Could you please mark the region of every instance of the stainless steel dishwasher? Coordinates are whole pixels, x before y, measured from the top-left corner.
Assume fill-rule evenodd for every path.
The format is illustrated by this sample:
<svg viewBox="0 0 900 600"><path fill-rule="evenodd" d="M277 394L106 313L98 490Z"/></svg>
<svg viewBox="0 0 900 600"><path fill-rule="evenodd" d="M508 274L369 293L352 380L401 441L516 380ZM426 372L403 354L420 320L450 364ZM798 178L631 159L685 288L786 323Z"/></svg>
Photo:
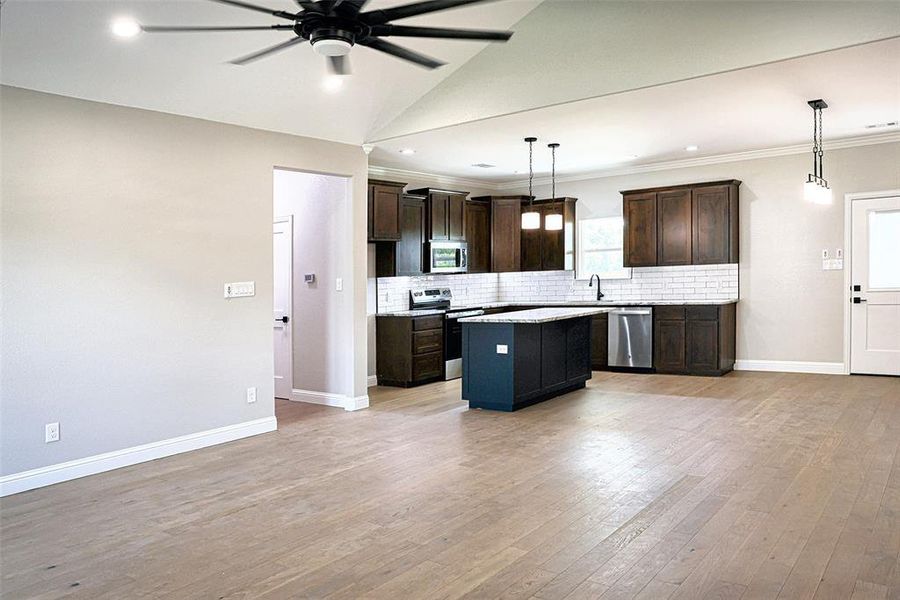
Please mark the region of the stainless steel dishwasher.
<svg viewBox="0 0 900 600"><path fill-rule="evenodd" d="M653 318L652 307L623 307L614 309L608 313L608 366L613 367L642 368L652 368L653 351L652 347L653 329Z"/></svg>

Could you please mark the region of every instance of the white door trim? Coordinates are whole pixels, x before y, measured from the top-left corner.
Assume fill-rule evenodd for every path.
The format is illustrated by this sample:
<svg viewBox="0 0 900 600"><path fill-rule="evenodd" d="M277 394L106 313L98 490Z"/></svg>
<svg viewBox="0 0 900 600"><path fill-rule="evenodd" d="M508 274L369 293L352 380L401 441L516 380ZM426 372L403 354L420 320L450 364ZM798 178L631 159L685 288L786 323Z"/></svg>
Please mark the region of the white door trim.
<svg viewBox="0 0 900 600"><path fill-rule="evenodd" d="M844 211L844 263L843 310L843 373L849 375L851 368L851 305L849 300L851 288L852 240L851 234L852 206L852 201L891 197L900 195L900 189L883 191L845 194Z"/></svg>

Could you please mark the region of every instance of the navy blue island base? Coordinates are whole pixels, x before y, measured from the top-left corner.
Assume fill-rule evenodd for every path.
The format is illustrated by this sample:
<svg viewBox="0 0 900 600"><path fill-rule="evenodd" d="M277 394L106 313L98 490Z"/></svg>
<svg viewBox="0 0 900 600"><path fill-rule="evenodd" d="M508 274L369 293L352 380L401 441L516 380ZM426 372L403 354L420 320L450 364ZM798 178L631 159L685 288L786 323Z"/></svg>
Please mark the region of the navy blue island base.
<svg viewBox="0 0 900 600"><path fill-rule="evenodd" d="M469 401L469 407L503 411L514 411L557 396L582 388L591 377L591 315L606 310L555 309L558 315L552 320L540 320L540 312L551 309L537 309L462 320L463 328L463 356L462 399ZM561 310L571 311L571 316L558 316Z"/></svg>

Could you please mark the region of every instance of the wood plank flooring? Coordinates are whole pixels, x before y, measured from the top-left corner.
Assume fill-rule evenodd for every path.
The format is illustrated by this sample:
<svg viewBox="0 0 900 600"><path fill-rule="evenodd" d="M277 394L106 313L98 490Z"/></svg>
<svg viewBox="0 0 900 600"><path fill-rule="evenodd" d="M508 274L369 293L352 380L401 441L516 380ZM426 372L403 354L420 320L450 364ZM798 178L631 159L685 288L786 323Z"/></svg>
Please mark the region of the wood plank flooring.
<svg viewBox="0 0 900 600"><path fill-rule="evenodd" d="M459 381L412 389L372 388L370 410L353 413L306 405L278 404L280 431L9 497L0 504L0 588L3 598L194 598L465 599L774 598L900 598L900 379L742 372L719 378L597 373L584 390L511 414L469 410L459 399Z"/></svg>

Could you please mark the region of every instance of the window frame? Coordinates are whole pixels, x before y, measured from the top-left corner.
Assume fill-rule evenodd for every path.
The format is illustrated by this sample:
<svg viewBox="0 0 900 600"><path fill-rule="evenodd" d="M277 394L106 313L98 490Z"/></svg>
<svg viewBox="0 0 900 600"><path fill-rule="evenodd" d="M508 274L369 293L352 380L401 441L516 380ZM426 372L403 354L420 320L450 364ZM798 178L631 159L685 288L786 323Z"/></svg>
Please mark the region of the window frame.
<svg viewBox="0 0 900 600"><path fill-rule="evenodd" d="M617 250L622 253L624 263L624 228L622 231L623 235L619 246L606 247L600 248L587 248L584 231L587 223L604 220L617 219L621 224L623 217L620 215L609 215L582 219L578 219L576 224L577 246L577 255L575 276L576 280L586 280L591 277L592 273L586 273L582 271L586 263L585 258L589 253L609 252ZM623 267L621 271L598 273L601 279L608 280L624 280L632 278L632 268L628 267Z"/></svg>

